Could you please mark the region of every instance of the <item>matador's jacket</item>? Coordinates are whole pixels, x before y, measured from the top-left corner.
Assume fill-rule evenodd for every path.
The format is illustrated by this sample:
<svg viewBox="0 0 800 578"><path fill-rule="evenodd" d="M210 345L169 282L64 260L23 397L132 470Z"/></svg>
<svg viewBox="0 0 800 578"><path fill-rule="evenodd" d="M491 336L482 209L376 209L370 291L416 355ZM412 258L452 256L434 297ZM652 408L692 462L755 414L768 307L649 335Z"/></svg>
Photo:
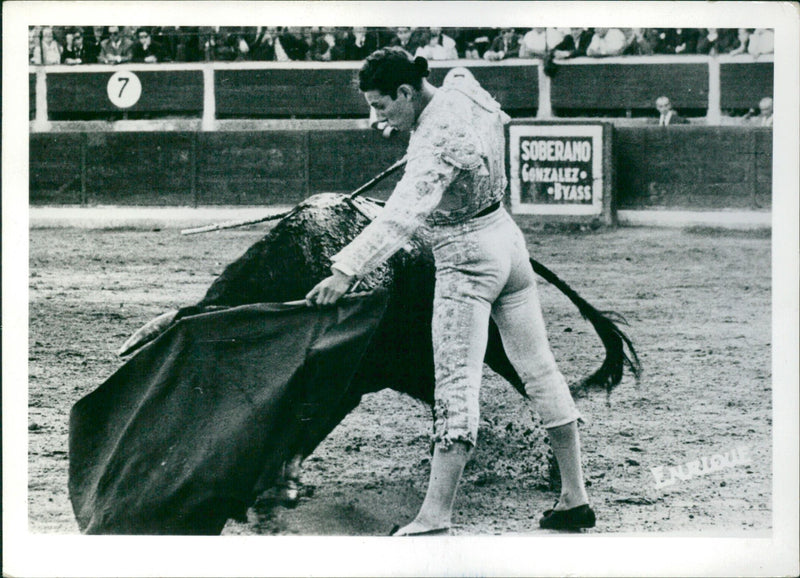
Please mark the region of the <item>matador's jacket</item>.
<svg viewBox="0 0 800 578"><path fill-rule="evenodd" d="M332 257L333 267L349 275L359 277L369 272L405 245L419 227L457 224L467 220L503 198L507 182L505 174L505 145L504 126L509 119L495 99L482 88L466 68L456 68L449 72L442 85L420 115L410 137L405 172L379 216L369 225L344 249Z"/></svg>

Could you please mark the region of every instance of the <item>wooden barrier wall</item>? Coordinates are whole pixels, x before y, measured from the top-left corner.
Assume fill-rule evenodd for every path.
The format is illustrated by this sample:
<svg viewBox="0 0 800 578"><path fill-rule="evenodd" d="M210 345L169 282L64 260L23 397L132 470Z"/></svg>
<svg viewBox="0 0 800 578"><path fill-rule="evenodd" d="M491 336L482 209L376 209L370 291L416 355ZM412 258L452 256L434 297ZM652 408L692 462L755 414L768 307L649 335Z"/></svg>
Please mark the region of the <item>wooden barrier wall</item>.
<svg viewBox="0 0 800 578"><path fill-rule="evenodd" d="M203 76L200 70L163 70L153 69L136 71L143 88L139 101L127 110L137 112L175 112L198 115L203 111ZM78 113L82 114L105 113L119 110L109 99L107 93L107 85L114 71L75 73L73 67L66 71L53 72L47 75L47 105L49 113L59 115L66 113Z"/></svg>
<svg viewBox="0 0 800 578"><path fill-rule="evenodd" d="M667 128L655 126L651 127L615 127L614 147L617 209L659 208L716 209L724 208L761 209L771 208L772 166L772 129L756 127L707 127L675 126Z"/></svg>
<svg viewBox="0 0 800 578"><path fill-rule="evenodd" d="M709 103L709 72L707 63L694 63L690 62L650 64L608 64L600 62L559 66L552 80L551 99L553 110L610 109L639 110L654 110L654 101L660 96L668 94L675 108L706 109ZM756 87L750 86L747 90L756 91Z"/></svg>
<svg viewBox="0 0 800 578"><path fill-rule="evenodd" d="M196 132L43 133L30 135L30 204L203 205L291 205L316 192L350 192L403 156L407 142L400 138L384 139L373 130L302 130L296 131ZM649 126L645 127L615 127L613 140L616 206L620 209L666 208L683 209L732 208L762 209L771 206L772 162L772 130L754 127ZM398 179L390 178L370 194L385 197Z"/></svg>
<svg viewBox="0 0 800 578"><path fill-rule="evenodd" d="M366 117L368 110L354 83L359 63L250 63L214 63L98 65L33 67L29 83L35 131L47 131L49 120L107 119L109 111L203 118L205 130L214 130L214 119L241 118L341 118ZM747 54L743 57L622 57L602 59L582 58L558 62L555 74L545 78L540 60L507 60L496 64L473 60L431 63L431 80L437 85L453 66L467 66L486 89L496 97L510 115L546 117L562 111L572 116L581 111L651 111L655 115L654 102L659 95L669 95L677 109L707 110L709 120L719 116L719 110L754 108L762 97L773 95L773 61L755 61ZM113 72L128 69L140 77L143 89L141 99L127 110L118 109L109 101L106 85ZM39 84L35 73L45 75Z"/></svg>

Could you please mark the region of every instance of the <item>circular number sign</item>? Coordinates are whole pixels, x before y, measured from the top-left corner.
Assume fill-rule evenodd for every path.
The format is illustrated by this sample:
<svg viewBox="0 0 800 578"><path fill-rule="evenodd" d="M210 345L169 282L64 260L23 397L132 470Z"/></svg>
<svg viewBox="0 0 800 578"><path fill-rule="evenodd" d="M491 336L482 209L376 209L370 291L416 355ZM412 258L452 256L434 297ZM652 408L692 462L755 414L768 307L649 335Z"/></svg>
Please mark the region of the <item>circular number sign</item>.
<svg viewBox="0 0 800 578"><path fill-rule="evenodd" d="M142 86L138 77L132 71L118 71L111 76L107 85L107 93L110 100L114 105L120 108L128 108L136 104L141 96Z"/></svg>

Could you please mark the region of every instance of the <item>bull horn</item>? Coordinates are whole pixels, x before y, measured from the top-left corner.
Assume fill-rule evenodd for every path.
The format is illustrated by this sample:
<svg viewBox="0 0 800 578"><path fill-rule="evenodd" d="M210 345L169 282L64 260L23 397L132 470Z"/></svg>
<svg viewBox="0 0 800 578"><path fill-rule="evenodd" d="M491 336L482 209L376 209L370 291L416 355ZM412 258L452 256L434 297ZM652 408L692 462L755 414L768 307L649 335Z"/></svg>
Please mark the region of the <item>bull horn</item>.
<svg viewBox="0 0 800 578"><path fill-rule="evenodd" d="M120 348L117 353L118 356L125 356L151 341L157 337L167 329L173 322L179 310L171 310L158 316L147 323L130 336Z"/></svg>

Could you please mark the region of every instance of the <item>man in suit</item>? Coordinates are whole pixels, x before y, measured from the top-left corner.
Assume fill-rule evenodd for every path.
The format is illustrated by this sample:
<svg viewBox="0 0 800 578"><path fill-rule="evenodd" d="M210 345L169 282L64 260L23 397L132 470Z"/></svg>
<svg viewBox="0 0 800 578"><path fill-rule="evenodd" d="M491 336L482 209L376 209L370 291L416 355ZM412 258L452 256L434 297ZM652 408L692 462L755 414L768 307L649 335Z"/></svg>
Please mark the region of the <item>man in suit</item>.
<svg viewBox="0 0 800 578"><path fill-rule="evenodd" d="M553 52L555 59L564 59L585 56L588 48L594 35L594 28L572 28L569 34L567 34L561 42L553 48Z"/></svg>
<svg viewBox="0 0 800 578"><path fill-rule="evenodd" d="M379 32L374 30L369 30L365 27L353 27L352 30L346 33L341 44L342 52L342 60L346 60L359 61L363 60L378 48L380 44Z"/></svg>
<svg viewBox="0 0 800 578"><path fill-rule="evenodd" d="M673 109L669 98L665 96L661 96L656 99L656 108L660 115L658 122L659 126L667 126L677 124L688 124L688 120L682 117L675 111Z"/></svg>
<svg viewBox="0 0 800 578"><path fill-rule="evenodd" d="M496 61L519 56L520 48L520 42L521 38L514 28L506 28L501 30L499 35L495 37L489 49L484 53L483 57L485 60Z"/></svg>
<svg viewBox="0 0 800 578"><path fill-rule="evenodd" d="M758 126L769 127L773 127L773 99L770 97L764 97L759 103L760 114L756 117Z"/></svg>
<svg viewBox="0 0 800 578"><path fill-rule="evenodd" d="M109 26L108 31L109 37L101 42L101 51L98 58L98 62L106 64L116 64L132 61L132 56L133 42L122 35L119 26Z"/></svg>

